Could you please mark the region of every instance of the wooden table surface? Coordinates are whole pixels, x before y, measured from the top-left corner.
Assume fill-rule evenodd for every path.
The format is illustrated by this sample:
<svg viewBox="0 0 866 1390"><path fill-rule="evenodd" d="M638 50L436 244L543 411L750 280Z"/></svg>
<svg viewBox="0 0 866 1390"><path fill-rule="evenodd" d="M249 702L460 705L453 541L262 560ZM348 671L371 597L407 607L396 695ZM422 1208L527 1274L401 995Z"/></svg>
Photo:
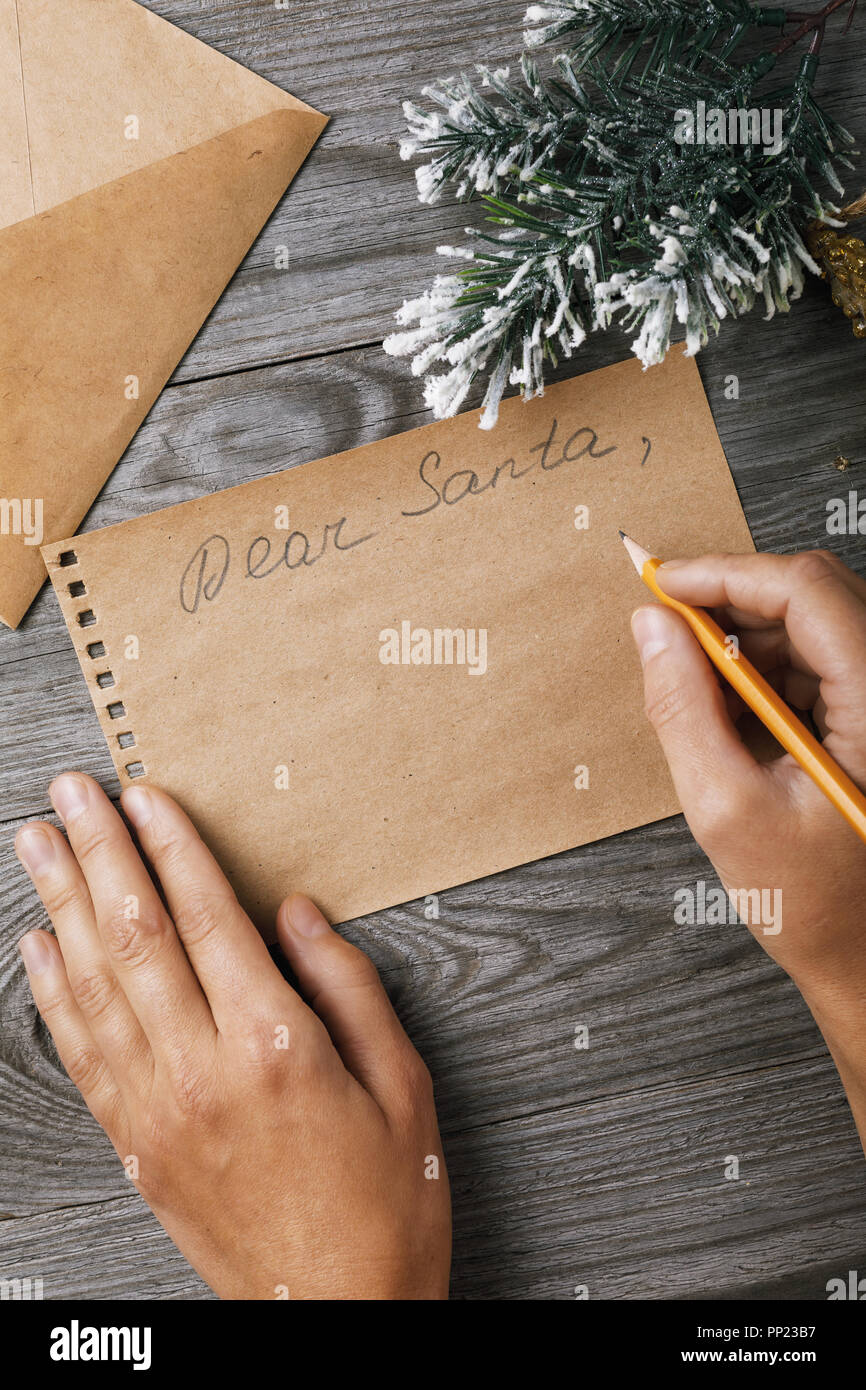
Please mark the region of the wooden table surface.
<svg viewBox="0 0 866 1390"><path fill-rule="evenodd" d="M455 1203L454 1297L571 1299L583 1284L593 1298L825 1298L827 1279L866 1269L866 1168L840 1084L818 1031L795 989L739 925L680 928L673 923L674 890L713 873L678 817L442 894L438 921L426 921L421 902L378 913L344 929L375 958L408 1031L433 1070ZM84 526L102 526L425 423L418 381L380 349L394 309L437 271L435 245L459 238L467 208L417 204L412 170L397 157L402 102L430 80L479 61L513 61L518 54L524 0L360 0L288 0L148 0L157 12L331 115L331 124L112 476ZM85 768L116 796L114 772L52 592L45 588L18 633L0 630L0 895L0 1277L42 1276L45 1298L211 1298L130 1186L116 1157L62 1072L30 997L15 942L44 917L12 852L13 833L25 819L48 813L47 782L64 767ZM866 484L866 343L858 342L816 281L789 315L765 323L759 312L729 325L697 361L757 546L781 551L826 544L826 501ZM857 23L845 40L838 24L827 35L818 96L866 144L866 85ZM570 367L581 372L627 355L624 339L598 335ZM829 538L846 562L865 571L860 537ZM590 1049L575 1050L575 1025L589 1025ZM724 399L726 374L739 376L740 399ZM289 270L274 268L275 246L289 246ZM739 1180L724 1179L727 1155L739 1157ZM866 183L864 162L849 185L852 198ZM837 454L852 460L850 472L833 471Z"/></svg>

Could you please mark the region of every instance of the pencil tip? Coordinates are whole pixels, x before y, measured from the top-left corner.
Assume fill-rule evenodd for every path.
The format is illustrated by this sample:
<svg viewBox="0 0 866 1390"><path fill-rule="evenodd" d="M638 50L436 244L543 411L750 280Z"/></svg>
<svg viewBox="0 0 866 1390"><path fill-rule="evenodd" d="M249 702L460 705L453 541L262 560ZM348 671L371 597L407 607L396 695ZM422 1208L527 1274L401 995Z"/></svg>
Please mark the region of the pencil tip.
<svg viewBox="0 0 866 1390"><path fill-rule="evenodd" d="M621 538L638 574L642 574L643 567L647 560L651 558L650 553L639 545L626 534L620 531Z"/></svg>
<svg viewBox="0 0 866 1390"><path fill-rule="evenodd" d="M624 541L627 539L626 534L621 528L618 533L621 539Z"/></svg>

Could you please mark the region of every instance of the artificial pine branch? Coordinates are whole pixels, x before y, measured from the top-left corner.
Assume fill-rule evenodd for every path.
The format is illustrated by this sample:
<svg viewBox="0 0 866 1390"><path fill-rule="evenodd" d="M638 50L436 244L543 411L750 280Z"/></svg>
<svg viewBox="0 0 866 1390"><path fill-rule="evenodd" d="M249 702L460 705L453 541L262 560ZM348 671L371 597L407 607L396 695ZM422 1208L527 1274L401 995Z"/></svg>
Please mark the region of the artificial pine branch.
<svg viewBox="0 0 866 1390"><path fill-rule="evenodd" d="M839 209L818 191L821 182L842 193L836 165L845 164L851 137L816 104L812 92L826 18L843 0L831 0L816 16L790 15L814 39L792 83L757 100L756 92L777 61L773 49L738 65L731 54L749 27L784 26L786 12L761 10L744 0L558 0L529 9L530 43L567 40L570 48L557 56L554 78L542 79L533 60L524 52L519 83L505 70L478 69L478 83L464 76L424 89L433 111L405 104L410 129L401 154L427 157L417 174L421 200L434 201L448 185L462 198L482 195L487 209L487 227L467 230L468 246L438 248L464 264L456 274L438 277L424 296L404 304L396 317L406 330L386 338L387 352L413 355L412 372L426 376L425 399L438 417L454 413L479 375L489 378L481 424L492 427L505 386L515 383L526 397L542 392L546 368L572 353L590 332L620 321L633 336L632 347L645 366L662 361L677 323L685 330L687 353L696 353L727 315L739 315L762 299L769 317L802 293L804 268L821 273L803 238L813 220L837 226ZM771 152L757 144L676 143L674 115L699 103L722 110L773 106L782 110L782 140ZM775 45L780 53L795 41L791 34Z"/></svg>
<svg viewBox="0 0 866 1390"><path fill-rule="evenodd" d="M631 76L643 57L649 70L661 53L680 66L698 67L707 51L711 51L721 35L726 37L722 56L729 57L751 27L764 26L782 27L786 17L784 9L764 9L753 6L746 0L703 0L699 6L691 0L552 0L529 6L524 22L532 26L523 33L527 48L563 42L576 66L582 68L606 51L616 50L617 60L611 70ZM647 51L649 40L654 45L651 53Z"/></svg>

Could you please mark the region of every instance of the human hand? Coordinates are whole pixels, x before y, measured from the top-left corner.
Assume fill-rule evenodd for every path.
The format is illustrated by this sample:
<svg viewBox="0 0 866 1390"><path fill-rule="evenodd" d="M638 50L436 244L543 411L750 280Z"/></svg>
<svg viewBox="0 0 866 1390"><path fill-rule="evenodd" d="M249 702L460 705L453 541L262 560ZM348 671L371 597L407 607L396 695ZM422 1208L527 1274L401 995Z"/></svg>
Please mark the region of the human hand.
<svg viewBox="0 0 866 1390"><path fill-rule="evenodd" d="M643 660L647 712L658 733L688 824L730 895L761 889L780 893L781 931L751 920L750 929L768 952L795 980L828 1040L866 1143L866 883L866 846L791 756L760 764L741 740L735 722L743 707L715 671L680 615L658 604L636 611L632 626ZM796 555L715 555L663 564L655 576L667 594L684 602L709 609L725 633L738 633L740 649L792 706L812 713L827 750L858 785L866 788L866 583L825 551Z"/></svg>
<svg viewBox="0 0 866 1390"><path fill-rule="evenodd" d="M70 841L48 823L21 828L15 844L57 932L32 931L20 943L35 1001L52 1034L62 1062L144 1198L180 1250L222 1299L403 1299L447 1297L450 1250L450 1200L429 1074L407 1038L368 957L337 935L309 899L294 894L278 910L277 937L308 1003L287 983L190 821L167 795L148 785L126 789L121 802L162 885L167 911L121 819L97 783L82 774L66 774L50 790Z"/></svg>

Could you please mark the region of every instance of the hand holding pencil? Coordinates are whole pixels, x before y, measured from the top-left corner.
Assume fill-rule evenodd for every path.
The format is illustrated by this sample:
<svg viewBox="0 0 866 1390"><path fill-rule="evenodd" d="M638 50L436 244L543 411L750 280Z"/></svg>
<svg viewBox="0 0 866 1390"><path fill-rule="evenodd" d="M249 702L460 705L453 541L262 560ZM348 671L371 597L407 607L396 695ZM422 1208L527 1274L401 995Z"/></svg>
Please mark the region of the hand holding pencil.
<svg viewBox="0 0 866 1390"><path fill-rule="evenodd" d="M661 742L688 824L730 895L761 888L779 892L783 906L782 931L768 935L751 922L752 933L799 986L833 1052L866 1145L866 843L852 830L866 783L866 582L828 553L810 552L799 555L712 555L650 567L656 590L677 604L705 609L723 636L737 634L740 659L756 669L769 690L794 710L793 729L798 711L810 714L823 740L813 740L827 766L837 767L851 816L849 825L819 779L791 754L760 764L738 734L737 719L745 707L718 674L682 611L661 602L640 608L633 616L632 627L643 665L647 713Z"/></svg>
<svg viewBox="0 0 866 1390"><path fill-rule="evenodd" d="M866 843L866 797L748 659L740 653L739 640L727 635L704 609L691 606L669 595L658 583L656 575L663 562L653 556L621 531L621 537L637 571L647 586L663 603L680 613L707 655L725 679L786 751L836 807L860 837Z"/></svg>

